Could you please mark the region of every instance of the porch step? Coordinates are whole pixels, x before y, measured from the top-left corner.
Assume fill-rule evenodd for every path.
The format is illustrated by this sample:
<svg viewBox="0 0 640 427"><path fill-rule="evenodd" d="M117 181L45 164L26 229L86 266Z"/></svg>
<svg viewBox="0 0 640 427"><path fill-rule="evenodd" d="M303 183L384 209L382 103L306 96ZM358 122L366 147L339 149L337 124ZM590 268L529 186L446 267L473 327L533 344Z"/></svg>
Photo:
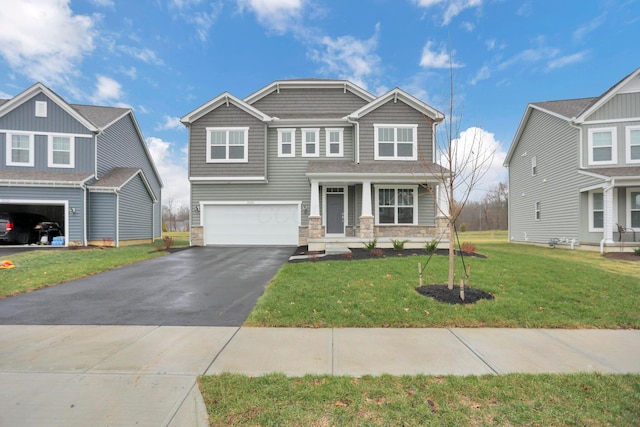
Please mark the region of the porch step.
<svg viewBox="0 0 640 427"><path fill-rule="evenodd" d="M333 255L342 254L346 252L352 253L351 252L351 251L347 245L346 243L326 243L325 248L325 254L328 255Z"/></svg>

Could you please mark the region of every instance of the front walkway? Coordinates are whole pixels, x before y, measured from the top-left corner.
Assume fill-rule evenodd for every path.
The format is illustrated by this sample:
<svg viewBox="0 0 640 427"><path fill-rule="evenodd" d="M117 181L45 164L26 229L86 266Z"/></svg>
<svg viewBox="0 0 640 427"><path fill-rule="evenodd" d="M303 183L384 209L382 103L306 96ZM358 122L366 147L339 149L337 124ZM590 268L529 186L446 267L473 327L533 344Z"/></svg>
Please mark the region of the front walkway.
<svg viewBox="0 0 640 427"><path fill-rule="evenodd" d="M233 372L256 376L272 372L282 372L288 375L321 374L358 376L383 374L470 375L520 373L572 373L577 372L640 373L640 330L442 329L324 329L144 326L0 326L0 425L95 426L120 425L157 426L207 426L206 408L195 382L199 375Z"/></svg>

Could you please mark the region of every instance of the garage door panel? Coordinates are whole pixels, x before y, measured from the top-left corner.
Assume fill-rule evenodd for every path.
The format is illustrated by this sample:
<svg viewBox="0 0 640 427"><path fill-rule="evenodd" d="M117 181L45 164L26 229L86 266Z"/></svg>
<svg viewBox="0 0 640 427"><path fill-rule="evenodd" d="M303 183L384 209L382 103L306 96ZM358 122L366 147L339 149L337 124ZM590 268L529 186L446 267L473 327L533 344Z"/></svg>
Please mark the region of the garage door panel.
<svg viewBox="0 0 640 427"><path fill-rule="evenodd" d="M298 239L299 214L297 204L245 204L243 205L206 205L204 217L205 244L269 245L297 245Z"/></svg>

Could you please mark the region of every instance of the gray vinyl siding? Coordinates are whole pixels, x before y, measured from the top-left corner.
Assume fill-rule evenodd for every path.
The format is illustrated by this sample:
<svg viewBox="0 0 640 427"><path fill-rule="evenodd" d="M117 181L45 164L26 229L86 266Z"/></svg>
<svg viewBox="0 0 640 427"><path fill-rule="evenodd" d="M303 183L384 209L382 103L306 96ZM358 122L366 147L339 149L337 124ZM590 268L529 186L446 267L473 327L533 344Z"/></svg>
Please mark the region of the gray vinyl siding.
<svg viewBox="0 0 640 427"><path fill-rule="evenodd" d="M265 124L259 120L232 104L224 104L192 123L190 127L189 144L189 177L220 177L265 176ZM206 127L248 127L248 163L207 163L206 150L207 138Z"/></svg>
<svg viewBox="0 0 640 427"><path fill-rule="evenodd" d="M626 163L626 127L631 126L640 126L640 121L628 121L621 123L586 124L582 127L583 143L582 157L583 165L590 168L624 166ZM617 157L617 164L597 165L589 165L588 161L589 145L589 136L588 131L595 128L616 128L617 139L616 143ZM632 165L637 167L637 163ZM638 98L638 102L640 102L640 98ZM635 117L640 117L639 115Z"/></svg>
<svg viewBox="0 0 640 427"><path fill-rule="evenodd" d="M329 114L336 118L341 118L359 109L367 103L367 102L351 92L340 88L330 89L332 88L314 89L309 88L307 89L281 89L279 92L275 91L255 102L252 105L270 116L291 115L311 117L325 116Z"/></svg>
<svg viewBox="0 0 640 427"><path fill-rule="evenodd" d="M119 196L119 233L118 240L121 241L153 238L153 206L151 197L142 181L141 175L137 175L121 189Z"/></svg>
<svg viewBox="0 0 640 427"><path fill-rule="evenodd" d="M143 145L147 143L141 140L132 121L131 115L127 114L106 129L98 137L98 176L102 176L115 167L128 167L141 168L158 202L155 206L154 225L154 237L161 237L161 189L159 177L155 174L152 164Z"/></svg>
<svg viewBox="0 0 640 427"><path fill-rule="evenodd" d="M526 241L534 243L546 243L552 238L580 239L580 188L595 181L578 173L578 131L562 120L539 111L533 110L511 159L509 167L510 205L509 220L510 238L514 241ZM535 220L535 202L541 202L541 220ZM537 175L532 177L531 166L531 158L536 157Z"/></svg>
<svg viewBox="0 0 640 427"><path fill-rule="evenodd" d="M75 214L64 213L68 216L69 226L65 231L70 242L77 241L83 242L84 222L83 223L84 201L84 191L79 188L48 188L11 186L13 187L0 187L0 193L3 200L23 200L27 203L35 201L45 200L50 201L68 202L68 207L76 210Z"/></svg>
<svg viewBox="0 0 640 427"><path fill-rule="evenodd" d="M105 193L89 192L89 210L88 233L88 240L94 241L97 240L110 239L115 241L116 237L116 195L113 193Z"/></svg>
<svg viewBox="0 0 640 427"><path fill-rule="evenodd" d="M616 95L587 118L586 121L609 120L615 120L629 118L636 118L640 117L640 93L626 93Z"/></svg>
<svg viewBox="0 0 640 427"><path fill-rule="evenodd" d="M426 161L431 162L433 158L433 121L400 100L394 103L392 99L390 101L371 112L359 120L360 124L360 161L365 162L374 160L374 145L375 141L374 130L374 124L414 124L418 125L418 163L422 158Z"/></svg>
<svg viewBox="0 0 640 427"><path fill-rule="evenodd" d="M18 130L47 133L51 132L73 134L84 134L91 135L92 132L52 101L43 93L39 93L4 116L0 118L0 129L9 130ZM47 117L35 117L35 101L47 101Z"/></svg>

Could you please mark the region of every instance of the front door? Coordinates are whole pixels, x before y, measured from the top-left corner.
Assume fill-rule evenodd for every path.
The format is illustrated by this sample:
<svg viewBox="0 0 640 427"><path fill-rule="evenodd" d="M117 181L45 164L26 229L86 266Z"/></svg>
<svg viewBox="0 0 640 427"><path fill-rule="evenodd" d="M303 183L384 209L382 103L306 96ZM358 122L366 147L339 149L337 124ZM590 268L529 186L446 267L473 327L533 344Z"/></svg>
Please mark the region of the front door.
<svg viewBox="0 0 640 427"><path fill-rule="evenodd" d="M326 234L335 234L344 235L344 193L326 193Z"/></svg>

